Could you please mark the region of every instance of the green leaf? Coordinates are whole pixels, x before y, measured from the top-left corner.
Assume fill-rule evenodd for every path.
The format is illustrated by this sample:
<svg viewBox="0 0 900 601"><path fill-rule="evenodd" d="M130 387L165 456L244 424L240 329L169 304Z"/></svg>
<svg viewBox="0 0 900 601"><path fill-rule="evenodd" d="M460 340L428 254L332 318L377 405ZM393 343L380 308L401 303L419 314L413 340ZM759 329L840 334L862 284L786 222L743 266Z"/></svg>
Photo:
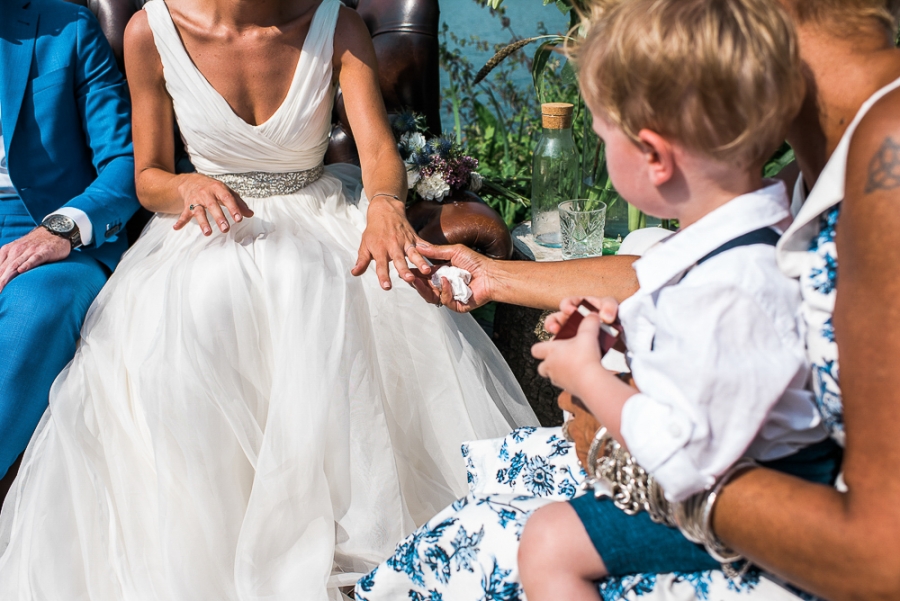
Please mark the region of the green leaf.
<svg viewBox="0 0 900 601"><path fill-rule="evenodd" d="M534 56L532 67L532 75L535 91L539 102L544 103L544 95L543 91L544 85L544 76L548 62L555 48L564 41L564 37L554 36L552 38L542 43L538 48Z"/></svg>
<svg viewBox="0 0 900 601"><path fill-rule="evenodd" d="M571 60L567 60L563 66L561 72L561 76L562 82L566 85L574 87L578 84L577 74Z"/></svg>
<svg viewBox="0 0 900 601"><path fill-rule="evenodd" d="M646 219L646 215L638 209L632 205L628 203L628 227L629 231L633 231L647 227Z"/></svg>
<svg viewBox="0 0 900 601"><path fill-rule="evenodd" d="M780 149L775 154L765 166L763 172L764 177L768 178L773 177L783 170L789 164L795 160L794 150L785 142Z"/></svg>
<svg viewBox="0 0 900 601"><path fill-rule="evenodd" d="M475 101L473 103L476 116L479 124L483 131L483 139L486 143L492 141L496 133L498 124L496 117L487 106L479 102Z"/></svg>

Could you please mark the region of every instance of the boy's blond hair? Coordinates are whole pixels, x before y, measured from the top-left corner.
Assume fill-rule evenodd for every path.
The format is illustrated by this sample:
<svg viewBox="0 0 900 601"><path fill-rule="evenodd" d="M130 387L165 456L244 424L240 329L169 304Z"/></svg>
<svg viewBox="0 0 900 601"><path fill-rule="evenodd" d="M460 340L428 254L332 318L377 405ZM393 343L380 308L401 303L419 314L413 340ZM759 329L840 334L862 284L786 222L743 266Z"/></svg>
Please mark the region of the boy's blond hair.
<svg viewBox="0 0 900 601"><path fill-rule="evenodd" d="M595 115L619 127L637 143L639 131L646 128L672 138L687 148L741 167L760 167L785 139L788 125L798 111L805 93L796 38L788 14L772 0L608 0L596 3L586 21L587 37L573 50L584 96Z"/></svg>
<svg viewBox="0 0 900 601"><path fill-rule="evenodd" d="M858 25L867 21L875 20L884 26L892 36L896 34L898 17L900 19L900 0L785 0L800 23L811 21L830 24L835 33L849 30L848 24Z"/></svg>

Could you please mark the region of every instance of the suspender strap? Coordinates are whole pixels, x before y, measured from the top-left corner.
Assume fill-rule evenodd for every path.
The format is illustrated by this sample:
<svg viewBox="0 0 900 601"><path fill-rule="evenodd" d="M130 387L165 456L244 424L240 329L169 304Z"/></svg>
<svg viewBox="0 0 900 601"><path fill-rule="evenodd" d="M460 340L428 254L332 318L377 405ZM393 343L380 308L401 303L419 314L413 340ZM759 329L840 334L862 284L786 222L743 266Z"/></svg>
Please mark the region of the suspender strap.
<svg viewBox="0 0 900 601"><path fill-rule="evenodd" d="M691 269L722 253L735 248L760 244L775 246L780 238L780 234L770 227L765 227L745 234L725 243L697 261L697 262ZM651 350L655 348L655 335L651 345ZM654 304L655 304L657 296L654 296ZM688 275L686 271L682 277Z"/></svg>
<svg viewBox="0 0 900 601"><path fill-rule="evenodd" d="M769 227L765 227L748 233L738 237L722 245L697 261L697 265L701 264L718 255L729 250L739 247L763 244L775 246L780 238L780 235L773 229Z"/></svg>

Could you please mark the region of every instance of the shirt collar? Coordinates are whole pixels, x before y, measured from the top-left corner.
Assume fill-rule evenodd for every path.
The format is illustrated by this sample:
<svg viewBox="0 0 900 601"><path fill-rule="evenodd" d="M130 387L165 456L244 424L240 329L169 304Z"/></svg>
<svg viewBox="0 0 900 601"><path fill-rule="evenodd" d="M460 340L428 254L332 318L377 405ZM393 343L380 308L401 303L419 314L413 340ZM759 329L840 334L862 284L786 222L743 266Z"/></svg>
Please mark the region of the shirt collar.
<svg viewBox="0 0 900 601"><path fill-rule="evenodd" d="M740 196L716 209L691 225L653 247L634 264L642 294L655 292L692 267L701 259L724 244L738 237L761 228L773 226L790 216L788 198L784 184L780 181L766 180L768 185L754 192Z"/></svg>

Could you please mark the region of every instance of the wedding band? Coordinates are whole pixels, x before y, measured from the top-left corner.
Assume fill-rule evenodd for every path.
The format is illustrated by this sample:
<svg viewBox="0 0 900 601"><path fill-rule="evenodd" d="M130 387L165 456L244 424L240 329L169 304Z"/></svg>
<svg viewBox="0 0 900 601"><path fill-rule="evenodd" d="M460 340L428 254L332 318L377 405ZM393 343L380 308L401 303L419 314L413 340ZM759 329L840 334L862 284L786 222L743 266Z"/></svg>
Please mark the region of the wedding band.
<svg viewBox="0 0 900 601"><path fill-rule="evenodd" d="M413 249L417 248L415 244L408 244L404 249L404 253L407 254L411 248Z"/></svg>

